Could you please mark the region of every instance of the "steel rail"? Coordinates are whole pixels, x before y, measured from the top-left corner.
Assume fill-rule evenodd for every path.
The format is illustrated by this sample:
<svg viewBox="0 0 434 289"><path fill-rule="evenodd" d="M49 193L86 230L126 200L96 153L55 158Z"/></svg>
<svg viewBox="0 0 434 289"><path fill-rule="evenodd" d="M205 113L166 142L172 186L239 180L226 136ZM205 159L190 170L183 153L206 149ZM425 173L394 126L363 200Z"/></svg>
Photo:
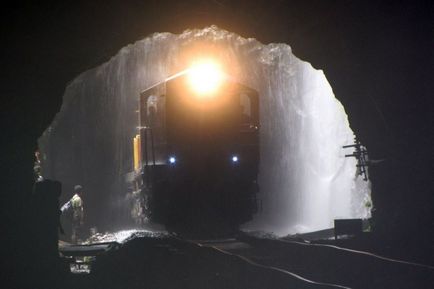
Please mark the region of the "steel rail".
<svg viewBox="0 0 434 289"><path fill-rule="evenodd" d="M182 239L175 237L179 240L183 242L187 242L193 244L202 248L210 248L215 250L226 255L232 256L237 258L253 266L269 270L275 271L289 275L297 279L311 284L333 288L349 289L353 289L353 288L346 286L336 284L321 282L314 281L292 272L278 267L265 265L256 262L244 256L237 254L232 253L224 250L215 246L209 245L205 245L199 242L196 242L192 240L188 240Z"/></svg>
<svg viewBox="0 0 434 289"><path fill-rule="evenodd" d="M324 247L326 247L334 249L367 256L379 259L386 261L408 265L420 267L431 270L434 270L434 266L427 265L419 263L401 260L386 257L365 251L358 250L341 247L335 245L323 244L304 243L304 242L286 240L278 239L274 240L270 239L270 240L275 241L277 241L285 243L289 243L307 246Z"/></svg>

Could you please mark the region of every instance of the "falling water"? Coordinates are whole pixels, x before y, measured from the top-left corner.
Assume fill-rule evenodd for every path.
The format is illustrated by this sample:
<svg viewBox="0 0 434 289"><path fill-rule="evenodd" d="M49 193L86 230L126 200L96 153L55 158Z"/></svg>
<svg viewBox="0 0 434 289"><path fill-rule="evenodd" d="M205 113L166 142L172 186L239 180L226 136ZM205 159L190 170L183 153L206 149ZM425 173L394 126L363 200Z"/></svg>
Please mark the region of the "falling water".
<svg viewBox="0 0 434 289"><path fill-rule="evenodd" d="M370 184L357 176L355 159L345 157L350 151L342 149L343 145L352 143L354 139L344 108L336 98L323 72L294 56L288 44L274 44L264 45L252 38L245 39L233 33L212 26L201 30L189 30L179 35L167 33L157 33L124 48L108 62L79 76L67 86L60 111L39 140L39 144L44 157L43 170L44 177L59 180L63 183L64 196L66 200L75 184L81 183L87 192L88 205L93 208L88 217L96 224L114 223L126 213L122 211L125 189L124 175L132 170L132 148L131 141L137 130L137 103L139 92L186 67L196 58L211 57L219 60L227 72L240 82L257 90L260 96L261 148L259 177L261 209L248 227L274 232L279 235L312 231L331 227L334 218L366 218L370 216Z"/></svg>

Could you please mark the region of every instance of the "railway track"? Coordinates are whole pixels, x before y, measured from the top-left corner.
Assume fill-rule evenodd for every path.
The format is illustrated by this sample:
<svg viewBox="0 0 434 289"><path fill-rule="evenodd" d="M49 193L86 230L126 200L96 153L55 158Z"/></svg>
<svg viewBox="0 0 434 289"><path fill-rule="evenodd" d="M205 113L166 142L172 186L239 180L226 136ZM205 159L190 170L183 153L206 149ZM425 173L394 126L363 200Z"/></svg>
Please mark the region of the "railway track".
<svg viewBox="0 0 434 289"><path fill-rule="evenodd" d="M257 288L288 289L340 288L363 289L389 288L398 289L409 288L414 289L433 288L434 280L434 267L391 259L369 253L342 248L336 246L309 244L301 242L250 238L232 238L212 240L202 240L181 238L176 236L168 236L161 238L137 237L98 256L92 267L92 272L86 276L74 276L70 275L67 288L183 288L213 288L255 289Z"/></svg>
<svg viewBox="0 0 434 289"><path fill-rule="evenodd" d="M189 241L201 247L211 248L226 255L231 256L238 258L248 264L255 267L268 271L273 271L281 273L287 275L300 281L313 286L313 288L336 288L351 289L351 287L341 285L315 281L304 277L300 275L290 271L281 266L265 265L269 262L263 262L268 256L263 256L254 258L248 257L250 254L243 253L239 252L245 249L254 249L248 244L234 239L230 240L218 241Z"/></svg>
<svg viewBox="0 0 434 289"><path fill-rule="evenodd" d="M330 245L313 244L295 241L291 241L264 239L252 239L246 240L233 239L219 240L188 240L201 248L211 248L226 255L235 257L252 266L285 274L319 288L366 288L370 289L381 288L434 288L434 267L407 261L393 259L366 252Z"/></svg>

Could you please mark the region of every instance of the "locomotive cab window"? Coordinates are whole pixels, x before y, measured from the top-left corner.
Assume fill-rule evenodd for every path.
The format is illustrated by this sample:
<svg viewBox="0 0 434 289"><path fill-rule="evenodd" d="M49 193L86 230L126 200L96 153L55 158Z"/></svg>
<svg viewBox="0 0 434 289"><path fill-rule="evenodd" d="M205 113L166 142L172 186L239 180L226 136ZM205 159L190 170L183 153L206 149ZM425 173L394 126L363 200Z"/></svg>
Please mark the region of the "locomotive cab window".
<svg viewBox="0 0 434 289"><path fill-rule="evenodd" d="M249 97L246 93L241 93L240 96L241 116L241 124L250 124L251 122L251 101Z"/></svg>
<svg viewBox="0 0 434 289"><path fill-rule="evenodd" d="M147 113L147 117L148 125L151 127L155 125L157 120L156 118L158 110L157 103L158 96L151 95L148 99L147 101L147 105L146 109Z"/></svg>
<svg viewBox="0 0 434 289"><path fill-rule="evenodd" d="M257 109L258 101L257 96L255 92L251 91L243 91L238 94L239 100L240 125L241 130L250 130L257 126L259 121L258 118L258 107Z"/></svg>

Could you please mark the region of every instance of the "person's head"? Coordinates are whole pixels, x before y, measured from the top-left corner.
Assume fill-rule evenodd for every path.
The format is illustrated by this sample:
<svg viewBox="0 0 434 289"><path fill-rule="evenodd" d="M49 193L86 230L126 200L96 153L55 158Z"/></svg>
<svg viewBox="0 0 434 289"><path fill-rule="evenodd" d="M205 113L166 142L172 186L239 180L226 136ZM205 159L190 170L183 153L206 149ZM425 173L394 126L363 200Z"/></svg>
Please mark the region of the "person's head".
<svg viewBox="0 0 434 289"><path fill-rule="evenodd" d="M82 186L80 185L75 185L74 188L74 193L80 195L81 197L82 191Z"/></svg>

